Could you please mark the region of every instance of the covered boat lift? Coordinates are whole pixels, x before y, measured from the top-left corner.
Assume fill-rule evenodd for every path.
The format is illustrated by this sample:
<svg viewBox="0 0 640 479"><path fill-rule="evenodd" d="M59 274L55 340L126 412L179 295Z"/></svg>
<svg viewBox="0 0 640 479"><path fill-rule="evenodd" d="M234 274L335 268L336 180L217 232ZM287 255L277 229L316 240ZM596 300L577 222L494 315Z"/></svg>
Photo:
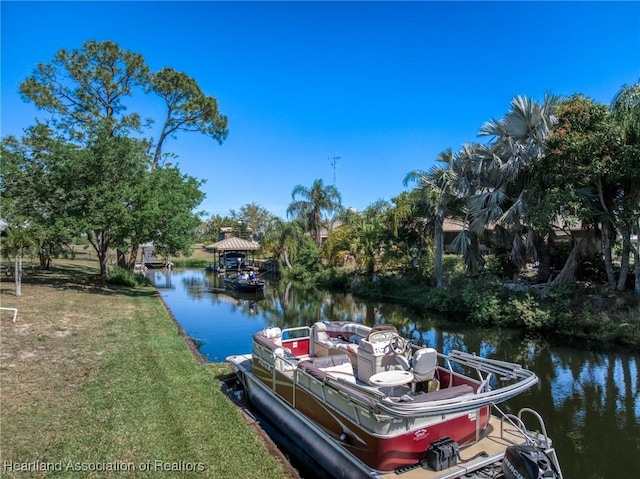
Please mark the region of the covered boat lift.
<svg viewBox="0 0 640 479"><path fill-rule="evenodd" d="M260 248L259 242L251 241L236 237L230 237L204 247L206 251L214 253L215 263L218 266L226 264L226 255L229 253L240 253L245 254L245 257L252 253L252 263L255 259L254 256L256 251Z"/></svg>

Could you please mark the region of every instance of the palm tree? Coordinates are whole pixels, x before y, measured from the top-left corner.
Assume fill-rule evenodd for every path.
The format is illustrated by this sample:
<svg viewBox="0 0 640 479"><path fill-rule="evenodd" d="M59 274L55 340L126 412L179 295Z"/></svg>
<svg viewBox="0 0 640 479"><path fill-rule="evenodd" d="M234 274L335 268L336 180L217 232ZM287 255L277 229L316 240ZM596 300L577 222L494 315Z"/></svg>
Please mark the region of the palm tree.
<svg viewBox="0 0 640 479"><path fill-rule="evenodd" d="M611 110L614 117L619 123L622 129L623 140L626 145L640 145L640 83L630 86L624 85L614 98L611 105Z"/></svg>
<svg viewBox="0 0 640 479"><path fill-rule="evenodd" d="M292 192L292 201L287 210L287 216L291 216L305 219L309 229L312 233L317 244L321 245L321 231L324 222L329 226L329 221L333 213L338 212L341 208L341 196L336 187L332 185L324 186L322 179L316 179L310 189L301 185L295 186Z"/></svg>
<svg viewBox="0 0 640 479"><path fill-rule="evenodd" d="M436 178L422 170L413 170L405 177L404 182L405 187L411 180L418 183L417 189L424 200L422 203L427 206L424 212L426 222L433 222L434 228L435 249L434 272L437 288L441 288L444 284L443 279L443 265L444 243L443 223L448 214L447 204L449 199L447 192L440 186ZM439 176L441 172L446 171L442 168L434 167L431 171Z"/></svg>
<svg viewBox="0 0 640 479"><path fill-rule="evenodd" d="M469 206L474 222L471 228L477 231L485 228L490 224L497 225L495 238L504 240L502 245L511 248L511 258L516 265L523 266L528 257L537 257L540 262L539 280L547 280L543 276L548 276L550 257L547 243L551 225L549 224L546 231L539 232L527 220L528 205L526 201L529 178L527 173L535 162L545 156L546 139L556 121L554 113L559 103L559 97L547 95L541 104L522 96L517 96L512 100L510 109L501 121L493 119L484 124L479 132L479 136L487 136L492 138L486 147L479 147L474 158L474 168L479 178L479 191L469 200Z"/></svg>
<svg viewBox="0 0 640 479"><path fill-rule="evenodd" d="M288 222L283 221L279 218L273 217L266 229L263 236L261 246L262 251L273 256L281 265L288 269L293 267L292 262L304 240L304 231L299 220Z"/></svg>
<svg viewBox="0 0 640 479"><path fill-rule="evenodd" d="M623 290L625 282L629 256L633 251L635 267L635 293L640 295L640 142L640 83L630 86L624 85L614 98L610 107L611 113L621 129L622 143L622 161L625 166L624 171L627 172L622 180L621 189L626 200L623 210L628 212L622 223L620 230L623 241L623 250L620 275L617 286L617 290ZM631 241L631 236L634 232L636 236L636 242L635 247Z"/></svg>
<svg viewBox="0 0 640 479"><path fill-rule="evenodd" d="M405 186L411 181L415 181L426 206L425 219L428 223L433 223L435 244L435 268L436 287L441 288L443 284L444 224L445 219L452 216L461 217L465 215L464 202L473 190L473 178L470 174L468 158L472 156L473 147L465 145L462 151L467 154L454 154L450 148L446 149L440 153L436 159L441 164L433 167L429 172L418 170L411 171L405 178L404 182ZM456 252L463 254L470 271L475 270L470 254L472 250L466 247L467 241L471 236L465 228L460 234L456 243L460 245L460 249Z"/></svg>
<svg viewBox="0 0 640 479"><path fill-rule="evenodd" d="M375 219L367 220L362 217L354 226L354 235L350 245L350 249L358 264L365 269L366 275L371 276L374 274L377 261L382 253L383 245L382 237L385 229L381 223Z"/></svg>

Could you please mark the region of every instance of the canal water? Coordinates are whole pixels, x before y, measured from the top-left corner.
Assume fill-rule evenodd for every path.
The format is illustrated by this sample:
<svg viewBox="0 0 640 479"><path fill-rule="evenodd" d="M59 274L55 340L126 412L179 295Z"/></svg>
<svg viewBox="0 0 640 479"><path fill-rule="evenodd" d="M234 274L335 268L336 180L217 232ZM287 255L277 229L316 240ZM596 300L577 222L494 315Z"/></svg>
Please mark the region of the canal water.
<svg viewBox="0 0 640 479"><path fill-rule="evenodd" d="M541 380L537 386L502 405L503 411L516 412L523 407L531 407L541 414L558 453L565 479L640 479L640 352L615 350L602 351L556 341L552 338L529 337L516 331L483 329L447 323L440 318L417 314L399 305L364 302L345 294L330 293L314 289L300 289L292 285L268 280L264 295L247 294L239 296L224 291L218 275L200 270L176 270L168 272L153 270L149 274L165 302L187 334L194 339L201 353L211 362L222 362L230 355L250 352L252 334L265 326L291 327L309 325L318 320L353 320L369 325L380 323L393 324L404 336L413 338L414 343L427 345L445 353L453 349L476 353L482 356L518 363L535 372Z"/></svg>

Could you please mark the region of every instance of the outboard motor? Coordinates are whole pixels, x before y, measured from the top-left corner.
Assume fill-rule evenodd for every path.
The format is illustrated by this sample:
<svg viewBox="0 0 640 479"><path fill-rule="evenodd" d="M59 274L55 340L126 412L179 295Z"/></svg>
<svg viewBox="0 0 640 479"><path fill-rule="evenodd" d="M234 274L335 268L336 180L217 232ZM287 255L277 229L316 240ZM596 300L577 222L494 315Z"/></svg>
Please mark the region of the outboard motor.
<svg viewBox="0 0 640 479"><path fill-rule="evenodd" d="M532 446L523 445L521 446L509 446L506 451L502 463L503 472L505 479L557 479L561 477L557 472L552 462L542 449Z"/></svg>

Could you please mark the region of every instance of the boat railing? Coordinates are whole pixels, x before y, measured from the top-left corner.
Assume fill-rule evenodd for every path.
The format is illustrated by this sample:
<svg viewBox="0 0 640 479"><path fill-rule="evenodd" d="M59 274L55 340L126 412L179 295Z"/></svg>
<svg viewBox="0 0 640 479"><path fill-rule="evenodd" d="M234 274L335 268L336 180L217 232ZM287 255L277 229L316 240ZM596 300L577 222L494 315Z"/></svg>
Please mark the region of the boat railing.
<svg viewBox="0 0 640 479"><path fill-rule="evenodd" d="M534 410L530 408L521 408L517 415L502 413L501 424L501 435L503 434L504 422L506 420L519 429L526 435L528 441L537 446L547 449L551 448L551 443L547 433L545 424L541 416ZM535 433L527 429L522 418L523 413L530 413L537 419L542 433ZM493 405L498 409L497 406Z"/></svg>
<svg viewBox="0 0 640 479"><path fill-rule="evenodd" d="M538 412L530 408L524 408L520 409L517 415L506 413L501 410L495 403L493 406L500 414L500 437L504 439L504 424L507 422L520 431L528 443L533 446L543 449L546 455L550 457L558 474L559 479L563 479L562 473L555 449L553 447L548 435L544 421ZM525 413L532 414L537 421L541 432L536 432L527 428L522 418Z"/></svg>
<svg viewBox="0 0 640 479"><path fill-rule="evenodd" d="M520 364L485 358L455 350L446 355L440 355L446 362L450 373L454 375L452 362L475 369L481 377L481 382L475 393L462 397L425 402L421 401L402 401L396 402L388 400L380 402L380 409L389 414L402 417L464 412L500 403L518 395L529 389L538 382L538 378L532 371L525 369ZM514 383L502 386L493 390L488 386L493 376L515 381ZM482 373L488 374L483 378Z"/></svg>
<svg viewBox="0 0 640 479"><path fill-rule="evenodd" d="M479 372L489 373L502 378L512 380L527 378L536 374L524 368L520 364L487 358L485 358L456 350L452 350L447 357L447 358L461 364L475 369Z"/></svg>
<svg viewBox="0 0 640 479"><path fill-rule="evenodd" d="M375 409L377 404L386 397L386 396L376 389L372 387L364 386L344 380L340 378L334 378L328 377L325 383L338 392L341 396L370 410Z"/></svg>

